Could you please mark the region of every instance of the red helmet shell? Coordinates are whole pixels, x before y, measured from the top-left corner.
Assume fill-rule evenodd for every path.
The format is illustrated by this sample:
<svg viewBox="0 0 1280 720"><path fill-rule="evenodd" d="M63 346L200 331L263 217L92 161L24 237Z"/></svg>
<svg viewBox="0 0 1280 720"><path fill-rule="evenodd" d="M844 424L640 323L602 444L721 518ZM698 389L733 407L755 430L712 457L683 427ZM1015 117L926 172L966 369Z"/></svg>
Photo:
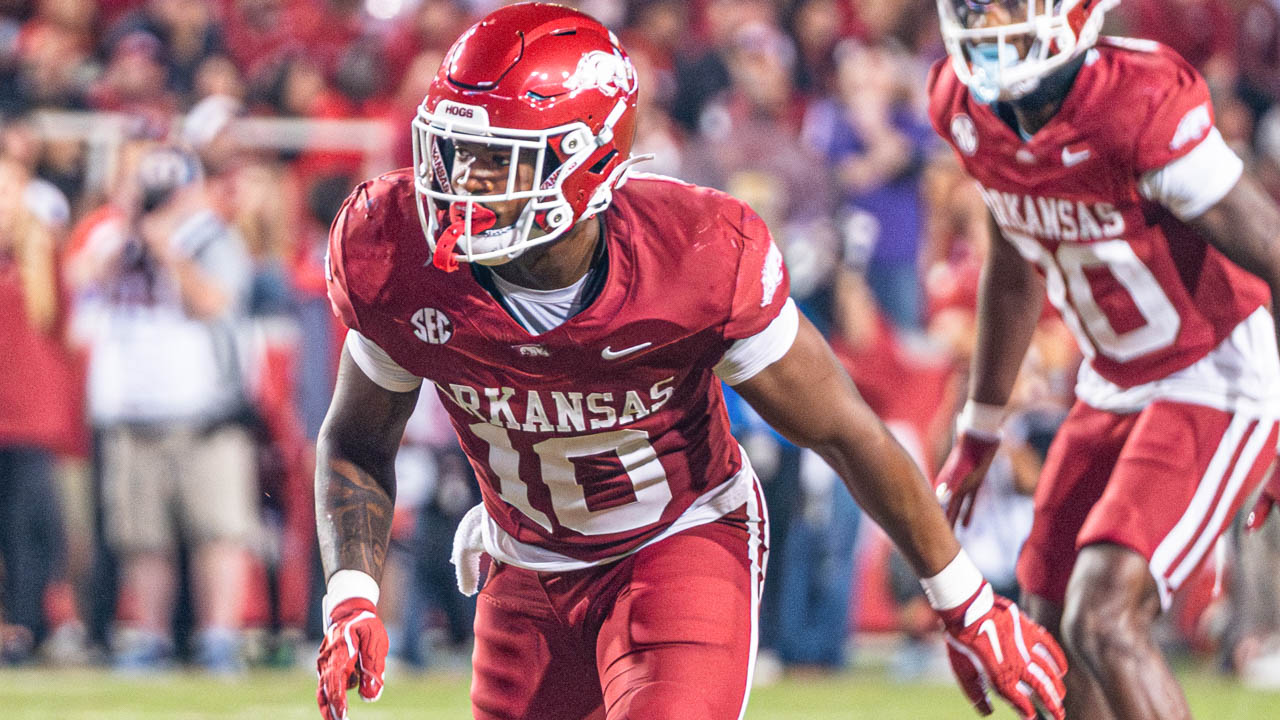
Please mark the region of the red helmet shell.
<svg viewBox="0 0 1280 720"><path fill-rule="evenodd" d="M586 14L565 7L540 3L523 3L500 8L473 25L452 46L428 91L423 108L432 114L442 101L485 107L490 127L523 130L547 129L581 121L599 138L611 114L616 114L619 101L625 102L620 115L612 120L612 129L585 163L563 180L562 190L574 213L575 221L581 217L597 188L610 178L612 171L629 157L634 136L637 86L634 68L612 32ZM569 154L560 148L561 136L549 140L551 150L562 163Z"/></svg>

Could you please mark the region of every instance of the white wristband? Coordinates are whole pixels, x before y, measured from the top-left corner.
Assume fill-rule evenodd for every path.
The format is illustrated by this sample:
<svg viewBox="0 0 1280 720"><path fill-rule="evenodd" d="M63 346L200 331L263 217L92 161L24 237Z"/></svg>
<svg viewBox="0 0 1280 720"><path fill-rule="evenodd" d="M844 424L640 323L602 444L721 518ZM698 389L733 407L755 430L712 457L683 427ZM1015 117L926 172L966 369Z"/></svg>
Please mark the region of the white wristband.
<svg viewBox="0 0 1280 720"><path fill-rule="evenodd" d="M343 601L353 598L363 598L368 600L376 606L380 595L380 591L377 581L371 576L359 570L344 569L333 573L327 584L327 591L322 604L324 622L328 623L332 610Z"/></svg>
<svg viewBox="0 0 1280 720"><path fill-rule="evenodd" d="M955 558L937 574L931 577L922 579L920 582L932 608L940 611L956 608L972 598L982 587L986 579L962 548Z"/></svg>
<svg viewBox="0 0 1280 720"><path fill-rule="evenodd" d="M1004 406L980 403L969 398L957 417L956 424L958 433L966 433L987 439L994 439L998 438L1005 413Z"/></svg>

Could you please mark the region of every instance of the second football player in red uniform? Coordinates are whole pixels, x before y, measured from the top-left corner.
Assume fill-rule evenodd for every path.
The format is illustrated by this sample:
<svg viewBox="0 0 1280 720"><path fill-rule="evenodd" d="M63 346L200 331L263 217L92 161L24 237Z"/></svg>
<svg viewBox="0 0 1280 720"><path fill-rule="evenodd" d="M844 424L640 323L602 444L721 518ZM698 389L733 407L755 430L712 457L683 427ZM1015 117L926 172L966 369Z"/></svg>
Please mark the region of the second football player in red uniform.
<svg viewBox="0 0 1280 720"><path fill-rule="evenodd" d="M903 550L946 624L953 661L969 698L984 705L992 688L1031 718L1037 701L1060 720L1064 657L1047 632L997 596L960 550L926 480L857 394L818 332L794 308L781 255L761 220L745 205L721 193L656 176L629 176L637 90L634 69L613 34L585 15L553 5L523 4L499 9L465 32L448 54L414 122L415 165L363 183L348 200L332 228L328 265L332 302L349 329L334 398L318 444L317 513L322 556L328 576L327 631L320 655L319 706L329 720L345 717L349 682L368 700L380 694L387 637L375 610L396 490L392 459L424 378L441 397L481 485L484 502L464 518L454 550L461 589L473 593L488 565L478 603L471 698L474 716L483 720L735 720L744 714L756 644L757 605L767 557L767 520L755 474L730 432L720 384L727 381L781 432L821 453Z"/></svg>
<svg viewBox="0 0 1280 720"><path fill-rule="evenodd" d="M937 482L952 521L971 513L971 501L998 443L998 426L1046 293L1062 315L1086 357L1076 388L1077 401L1050 449L1036 497L1034 526L1019 559L1018 576L1032 616L1059 633L1074 660L1068 680L1068 716L1096 720L1178 720L1191 717L1185 700L1150 634L1151 624L1198 565L1275 459L1280 375L1273 312L1280 287L1280 215L1215 129L1208 89L1196 71L1170 50L1153 42L1097 37L1105 13L1117 0L938 0L949 59L934 66L930 79L931 120L982 189L996 236L983 273L970 393L954 449Z"/></svg>

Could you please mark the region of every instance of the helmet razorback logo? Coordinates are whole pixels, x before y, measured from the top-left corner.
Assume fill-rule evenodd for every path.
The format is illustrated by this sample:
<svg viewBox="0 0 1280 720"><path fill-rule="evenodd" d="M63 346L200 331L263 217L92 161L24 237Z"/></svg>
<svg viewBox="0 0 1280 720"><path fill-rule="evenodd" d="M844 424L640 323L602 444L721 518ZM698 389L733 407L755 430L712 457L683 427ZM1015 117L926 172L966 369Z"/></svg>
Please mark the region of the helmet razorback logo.
<svg viewBox="0 0 1280 720"><path fill-rule="evenodd" d="M619 54L600 51L591 51L581 57L573 74L563 84L571 93L587 89L597 89L607 96L612 97L621 92L625 94L630 93L635 85L635 74L632 64Z"/></svg>

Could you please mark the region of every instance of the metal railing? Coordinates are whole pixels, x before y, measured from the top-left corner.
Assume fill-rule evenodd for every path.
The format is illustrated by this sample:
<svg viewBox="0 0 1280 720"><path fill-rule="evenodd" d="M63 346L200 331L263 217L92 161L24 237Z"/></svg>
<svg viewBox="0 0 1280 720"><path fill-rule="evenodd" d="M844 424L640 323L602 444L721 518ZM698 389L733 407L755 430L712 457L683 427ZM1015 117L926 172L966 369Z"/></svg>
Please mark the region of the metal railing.
<svg viewBox="0 0 1280 720"><path fill-rule="evenodd" d="M320 119L248 117L233 120L228 129L243 148L280 151L321 150L361 152L365 158L367 175L392 169L393 128L386 121L361 119ZM42 138L53 141L75 141L85 143L85 190L105 191L115 174L122 145L133 135L139 120L131 116L117 113L58 111L40 111L33 115L33 126ZM181 117L174 118L174 127L181 127Z"/></svg>

